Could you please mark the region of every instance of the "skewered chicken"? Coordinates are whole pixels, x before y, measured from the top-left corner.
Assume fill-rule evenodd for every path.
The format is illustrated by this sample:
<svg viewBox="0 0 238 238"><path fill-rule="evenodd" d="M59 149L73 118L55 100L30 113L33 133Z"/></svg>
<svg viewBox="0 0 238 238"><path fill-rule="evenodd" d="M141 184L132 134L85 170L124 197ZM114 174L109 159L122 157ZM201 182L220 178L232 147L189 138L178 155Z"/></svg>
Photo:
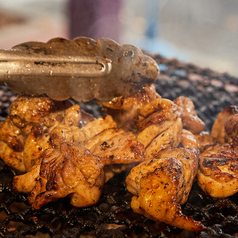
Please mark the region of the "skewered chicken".
<svg viewBox="0 0 238 238"><path fill-rule="evenodd" d="M219 113L216 121L214 122L211 133L212 137L216 139L218 143L233 143L238 144L238 107L233 105L224 109L223 111Z"/></svg>
<svg viewBox="0 0 238 238"><path fill-rule="evenodd" d="M189 230L196 231L204 230L205 228L201 223L192 219L182 214L182 212L180 204L184 204L186 202L193 183L194 177L196 176L198 164L198 155L197 150L192 148L188 149L182 148L177 148L175 149L165 149L159 153L157 159L147 160L141 163L132 169L126 179L127 187L128 191L134 195L131 202L131 206L134 212L142 214L151 219L157 221L164 222L170 225Z"/></svg>
<svg viewBox="0 0 238 238"><path fill-rule="evenodd" d="M225 197L233 195L238 192L238 145L231 144L225 143L227 144L219 144L210 147L203 152L200 157L199 167L198 174L198 184L203 190L207 194L213 197Z"/></svg>
<svg viewBox="0 0 238 238"><path fill-rule="evenodd" d="M188 130L192 132L194 134L198 134L204 130L205 126L204 122L198 117L196 111L195 112L195 107L191 99L188 98L183 96L180 96L174 100L174 103L178 106L178 110L181 112L181 116L183 125L183 128Z"/></svg>
<svg viewBox="0 0 238 238"><path fill-rule="evenodd" d="M104 171L103 173L104 162L97 156L91 154L84 146L79 143L71 142L65 142L55 149L51 148L46 150L38 161L38 163L33 166L30 171L23 175L15 176L13 183L13 188L19 192L23 192L28 194L29 203L31 204L33 209L38 209L50 202L67 196L70 196L70 201L73 206L80 207L90 206L98 202L102 191L102 187L104 183Z"/></svg>

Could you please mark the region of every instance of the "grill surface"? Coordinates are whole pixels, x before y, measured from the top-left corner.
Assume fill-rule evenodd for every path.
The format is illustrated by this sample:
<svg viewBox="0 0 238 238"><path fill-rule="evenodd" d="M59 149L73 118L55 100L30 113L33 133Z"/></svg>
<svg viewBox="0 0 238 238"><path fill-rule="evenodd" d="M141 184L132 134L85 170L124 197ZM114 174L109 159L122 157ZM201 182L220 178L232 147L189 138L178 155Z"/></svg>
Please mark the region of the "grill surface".
<svg viewBox="0 0 238 238"><path fill-rule="evenodd" d="M154 222L142 216L133 213L130 207L131 196L126 189L125 182L126 173L118 174L105 185L100 201L97 205L87 208L75 208L70 205L67 198L58 201L47 205L43 208L37 211L32 211L27 201L27 195L15 193L11 188L12 179L16 172L7 166L0 159L0 237L96 237L213 237L230 237L238 235L238 194L228 198L212 198L204 194L195 182L189 197L188 201L183 207L183 212L202 222L209 229L199 233L190 232L166 225L162 223ZM175 60L170 60L163 58L159 55L151 56L158 62L161 72L159 79L156 83L156 89L161 96L172 100L179 96L185 96L190 97L193 101L199 117L205 122L207 131L211 130L212 125L216 118L218 113L226 107L230 105L238 105L238 79L227 74L221 74L207 69L203 69L191 64L185 64ZM7 116L10 103L15 99L16 94L9 90L3 85L1 85L0 92L0 109L1 121ZM81 105L82 109L98 117L100 113L94 101Z"/></svg>

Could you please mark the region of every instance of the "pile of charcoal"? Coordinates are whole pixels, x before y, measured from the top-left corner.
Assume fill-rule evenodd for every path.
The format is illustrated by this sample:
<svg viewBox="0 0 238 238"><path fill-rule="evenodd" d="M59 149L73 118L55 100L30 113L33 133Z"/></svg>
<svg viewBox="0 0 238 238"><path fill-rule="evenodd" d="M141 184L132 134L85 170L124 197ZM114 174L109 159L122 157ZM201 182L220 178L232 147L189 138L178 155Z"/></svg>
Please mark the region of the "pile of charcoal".
<svg viewBox="0 0 238 238"><path fill-rule="evenodd" d="M13 177L18 173L7 166L4 162L0 160L0 237L82 237L195 237L232 237L238 235L238 194L228 198L213 198L205 195L195 182L191 191L188 201L183 207L183 213L192 217L196 220L201 222L208 228L205 231L196 233L187 231L161 223L152 221L138 214L133 213L130 207L131 194L127 193L125 181L126 172L118 174L105 184L102 195L98 204L87 208L76 208L71 206L67 198L62 199L51 203L36 211L32 210L28 203L26 195L14 192L11 185ZM205 122L207 131L210 131L213 124L219 112L228 106L233 105L238 105L238 78L233 77L225 73L221 74L208 69L203 69L191 64L185 64L175 60L169 60L164 58L159 55L152 55L159 65L161 72L158 79L155 84L157 92L163 97L173 100L179 96L185 96L191 98L194 103L198 115ZM16 94L8 89L3 85L1 85L0 92L0 110L1 122L7 116L10 103L16 98ZM100 109L94 101L80 105L82 109L98 117L100 114Z"/></svg>

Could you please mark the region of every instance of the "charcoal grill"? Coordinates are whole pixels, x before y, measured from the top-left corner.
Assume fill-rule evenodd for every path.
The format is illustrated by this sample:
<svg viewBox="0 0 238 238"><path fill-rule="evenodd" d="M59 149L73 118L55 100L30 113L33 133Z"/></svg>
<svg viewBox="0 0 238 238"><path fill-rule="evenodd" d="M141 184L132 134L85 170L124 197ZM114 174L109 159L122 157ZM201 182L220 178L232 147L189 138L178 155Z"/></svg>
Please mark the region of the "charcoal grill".
<svg viewBox="0 0 238 238"><path fill-rule="evenodd" d="M130 202L132 195L127 192L126 188L125 179L127 172L119 173L105 184L100 201L94 206L86 208L76 208L71 206L67 198L49 204L37 211L32 211L27 201L27 196L13 191L11 186L12 180L16 172L0 160L0 237L52 237L56 238L63 237L172 237L232 237L238 235L238 194L228 198L213 198L205 195L195 182L191 191L188 201L183 207L183 213L192 217L196 220L201 221L208 229L202 232L190 232L166 225L166 224L152 221L140 215L133 213L130 207ZM198 116L205 122L207 131L211 130L212 125L216 118L218 113L228 106L233 105L238 105L238 78L233 77L226 73L221 73L215 72L209 69L203 69L192 64L186 64L174 59L168 59L164 58L159 55L152 55L160 67L161 73L158 80L155 85L158 93L163 97L173 100L179 96L187 96L193 100ZM8 89L3 85L1 85L0 92L0 109L1 121L7 116L10 103L15 99L16 94ZM96 103L92 101L81 105L82 109L98 117L100 115L100 111Z"/></svg>

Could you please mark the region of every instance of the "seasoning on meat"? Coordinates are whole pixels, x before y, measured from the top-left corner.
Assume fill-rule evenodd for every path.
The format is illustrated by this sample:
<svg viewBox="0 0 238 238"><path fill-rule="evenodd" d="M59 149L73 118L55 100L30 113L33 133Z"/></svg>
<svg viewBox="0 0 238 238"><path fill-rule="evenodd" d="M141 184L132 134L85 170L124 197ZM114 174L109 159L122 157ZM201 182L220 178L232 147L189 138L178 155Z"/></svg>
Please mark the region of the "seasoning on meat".
<svg viewBox="0 0 238 238"><path fill-rule="evenodd" d="M28 194L28 199L33 209L38 209L50 202L68 196L70 197L70 201L73 206L82 207L90 206L98 202L99 199L102 192L102 187L104 183L104 174L103 170L104 164L100 158L92 154L83 146L79 143L71 142L63 142L58 149L46 149L38 161L38 163L33 166L30 171L23 175L15 176L13 183L13 188L19 192L23 192Z"/></svg>
<svg viewBox="0 0 238 238"><path fill-rule="evenodd" d="M134 167L126 179L128 191L134 195L131 202L131 206L134 212L142 214L151 219L157 221L164 222L170 225L183 229L195 231L200 231L206 229L201 223L190 218L184 215L182 212L180 204L184 204L187 200L195 177L197 173L198 161L198 155L197 150L193 149L175 148L177 149L166 149L160 152L157 159L147 160Z"/></svg>
<svg viewBox="0 0 238 238"><path fill-rule="evenodd" d="M226 143L224 144L219 144L212 146L208 148L201 154L200 158L198 174L198 183L205 193L213 197L227 197L233 195L238 192L238 146L231 143Z"/></svg>

